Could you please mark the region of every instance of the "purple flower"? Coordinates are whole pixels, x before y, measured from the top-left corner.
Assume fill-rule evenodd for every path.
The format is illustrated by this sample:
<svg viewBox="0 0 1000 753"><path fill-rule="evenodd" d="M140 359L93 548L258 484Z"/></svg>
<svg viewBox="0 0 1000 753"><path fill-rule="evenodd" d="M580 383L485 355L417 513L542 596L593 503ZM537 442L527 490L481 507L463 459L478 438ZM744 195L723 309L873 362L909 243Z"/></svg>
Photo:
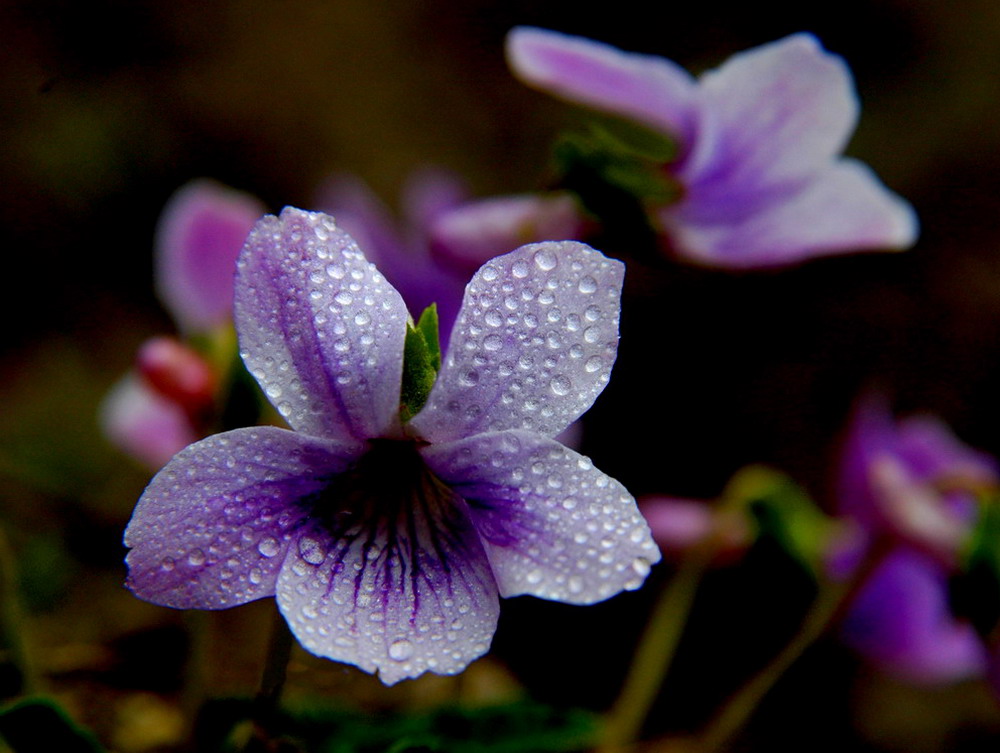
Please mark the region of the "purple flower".
<svg viewBox="0 0 1000 753"><path fill-rule="evenodd" d="M158 294L182 331L187 333L208 331L228 324L232 316L233 284L236 258L251 228L264 211L263 206L252 196L223 186L207 179L199 179L186 184L171 197L161 214L156 234L155 275Z"/></svg>
<svg viewBox="0 0 1000 753"><path fill-rule="evenodd" d="M941 421L924 415L895 422L884 400L870 396L859 402L844 446L837 499L840 513L859 523L863 539L842 556L835 569L851 568L874 539L879 537L892 548L859 591L842 628L846 642L890 673L914 682L944 682L981 674L985 670L986 652L972 625L955 617L949 609L948 580L975 519L977 501L969 489L997 483L996 462L961 443Z"/></svg>
<svg viewBox="0 0 1000 753"><path fill-rule="evenodd" d="M515 28L508 37L507 51L510 67L526 83L583 105L629 119L675 140L677 158L662 168L681 186L679 201L654 209L654 218L679 254L704 264L748 268L793 263L823 255L880 248L899 249L914 244L918 224L910 205L885 188L866 165L840 155L857 123L859 105L848 68L840 57L826 53L812 35L802 33L735 55L723 65L696 78L669 60L649 55L626 53L602 43L535 28Z"/></svg>
<svg viewBox="0 0 1000 753"><path fill-rule="evenodd" d="M587 409L603 389L616 354L622 265L577 242L552 242L526 246L485 264L469 282L444 364L422 410L409 423L400 423L399 405L408 314L402 299L329 216L289 208L259 221L238 260L234 314L243 360L294 431L271 427L239 429L207 438L180 452L149 484L126 531L130 588L143 599L177 608L224 608L272 595L302 645L315 654L356 665L391 684L426 672L455 674L488 649L498 615L498 596L531 595L584 605L639 586L660 555L631 495L584 457L550 439Z"/></svg>

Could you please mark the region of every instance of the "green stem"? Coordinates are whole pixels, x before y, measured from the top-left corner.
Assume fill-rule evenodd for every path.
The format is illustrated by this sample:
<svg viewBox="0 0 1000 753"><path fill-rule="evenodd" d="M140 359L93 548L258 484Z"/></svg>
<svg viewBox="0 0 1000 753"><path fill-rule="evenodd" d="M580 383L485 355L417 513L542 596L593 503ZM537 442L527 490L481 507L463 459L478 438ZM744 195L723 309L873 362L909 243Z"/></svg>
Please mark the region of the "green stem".
<svg viewBox="0 0 1000 753"><path fill-rule="evenodd" d="M714 552L714 546L703 546L694 550L682 563L671 581L663 591L646 626L619 697L605 719L604 731L599 752L604 753L621 750L635 741L658 694L665 676L671 664L689 615L701 579Z"/></svg>
<svg viewBox="0 0 1000 753"><path fill-rule="evenodd" d="M255 732L245 749L245 753L268 749L266 741L273 735L281 694L285 684L288 664L294 642L294 638L284 618L275 607L271 634L259 689L254 699L251 714Z"/></svg>
<svg viewBox="0 0 1000 753"><path fill-rule="evenodd" d="M42 689L40 680L26 633L24 616L20 600L16 571L14 564L15 560L5 533L0 529L0 631L11 662L17 669L21 676L22 694L29 694L38 692Z"/></svg>
<svg viewBox="0 0 1000 753"><path fill-rule="evenodd" d="M745 724L763 699L784 673L830 626L838 622L852 602L857 592L884 557L888 550L885 542L876 541L870 548L866 559L847 581L840 583L826 582L821 584L820 593L807 614L798 631L787 645L766 665L734 694L709 722L697 739L695 749L700 753L713 753L722 749Z"/></svg>

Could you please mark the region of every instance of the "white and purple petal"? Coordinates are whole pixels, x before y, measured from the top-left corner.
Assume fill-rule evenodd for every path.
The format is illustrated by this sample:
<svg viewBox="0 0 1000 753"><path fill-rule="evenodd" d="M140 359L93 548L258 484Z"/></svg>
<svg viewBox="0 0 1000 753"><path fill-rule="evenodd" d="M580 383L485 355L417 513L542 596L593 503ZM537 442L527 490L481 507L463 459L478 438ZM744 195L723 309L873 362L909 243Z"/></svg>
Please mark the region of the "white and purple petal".
<svg viewBox="0 0 1000 753"><path fill-rule="evenodd" d="M339 440L359 440L391 434L397 422L407 310L401 296L365 258L355 243L329 216L288 207L278 217L267 215L256 224L238 261L235 303L235 318L243 360L279 412L298 431Z"/></svg>
<svg viewBox="0 0 1000 753"><path fill-rule="evenodd" d="M263 205L250 195L227 188L212 181L203 179L190 182L177 191L166 204L160 218L156 233L156 281L158 295L182 330L189 332L201 332L226 324L232 317L233 287L236 259L251 228L264 213Z"/></svg>
<svg viewBox="0 0 1000 753"><path fill-rule="evenodd" d="M238 429L210 437L184 449L154 477L140 499L125 533L125 545L131 548L126 560L129 567L128 586L139 598L174 608L220 609L274 594L276 577L290 545L311 509L303 502L326 488L332 477L346 469L363 451L364 445L345 445L273 427Z"/></svg>
<svg viewBox="0 0 1000 753"><path fill-rule="evenodd" d="M849 70L841 57L825 52L811 34L799 33L733 56L720 67L699 78L700 127L694 148L686 162L679 166L678 174L693 201L724 204L749 194L768 193L771 187L798 183L826 167L844 148L858 121L859 105Z"/></svg>
<svg viewBox="0 0 1000 753"><path fill-rule="evenodd" d="M729 218L723 217L725 204L714 205L722 211L706 213L706 204L697 204L693 197L684 203L663 209L660 216L680 254L709 265L736 268L753 268L791 264L819 256L857 251L904 249L916 241L918 222L911 206L883 185L869 167L855 160L843 159L832 165L809 183L794 188L782 196L772 196L767 204L750 213L740 212ZM704 220L708 213L716 215L713 221Z"/></svg>
<svg viewBox="0 0 1000 753"><path fill-rule="evenodd" d="M487 431L525 429L553 437L584 413L606 386L617 353L619 312L624 266L584 244L566 241L531 244L494 259L482 267L468 284L447 355L424 409L409 424L426 439L433 442L448 441Z"/></svg>
<svg viewBox="0 0 1000 753"><path fill-rule="evenodd" d="M276 588L277 602L293 633L305 649L319 656L356 665L367 672L374 673L387 685L431 671L438 674L456 674L488 650L499 615L497 588L488 560L462 500L453 497L442 501L441 497L414 497L413 504L361 518L342 527L317 526L303 534L281 569Z"/></svg>
<svg viewBox="0 0 1000 753"><path fill-rule="evenodd" d="M547 91L563 99L602 111L632 119L679 139L682 150L691 143L696 111L696 84L690 74L675 63L657 56L623 52L607 44L538 28L518 27L507 35L506 50L508 63L513 72L528 85Z"/></svg>
<svg viewBox="0 0 1000 753"><path fill-rule="evenodd" d="M516 430L479 435L454 442L426 446L421 452L430 469L467 501L503 597L527 594L570 603L589 604L640 586L661 555L633 498L622 485L594 467L590 459L535 433Z"/></svg>

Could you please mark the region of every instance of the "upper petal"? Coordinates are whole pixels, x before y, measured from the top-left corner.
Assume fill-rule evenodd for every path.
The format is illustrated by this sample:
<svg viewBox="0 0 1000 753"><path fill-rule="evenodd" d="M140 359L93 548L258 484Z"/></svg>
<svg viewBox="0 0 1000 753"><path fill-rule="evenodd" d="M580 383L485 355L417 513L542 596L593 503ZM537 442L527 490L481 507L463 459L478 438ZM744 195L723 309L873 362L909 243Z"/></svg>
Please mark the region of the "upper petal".
<svg viewBox="0 0 1000 753"><path fill-rule="evenodd" d="M161 214L156 233L156 281L158 294L180 327L187 331L203 331L228 323L232 317L233 287L236 259L250 230L265 211L263 205L253 197L208 180L196 180L179 189L170 199Z"/></svg>
<svg viewBox="0 0 1000 753"><path fill-rule="evenodd" d="M856 125L860 108L849 69L841 57L826 52L812 35L799 33L733 56L724 65L703 75L699 81L701 121L695 147L679 174L692 196L702 192L721 201L734 194L766 191L769 186L799 181L827 165L843 149Z"/></svg>
<svg viewBox="0 0 1000 753"><path fill-rule="evenodd" d="M183 450L155 476L139 500L125 534L125 545L131 548L126 560L129 567L128 586L138 597L169 607L212 609L225 608L274 594L275 579L293 533L302 524L307 508L296 503L324 488L331 476L344 470L362 451L361 445L348 446L272 427L239 429L210 437Z"/></svg>
<svg viewBox="0 0 1000 753"><path fill-rule="evenodd" d="M590 460L555 441L530 432L510 431L484 434L454 442L427 446L421 451L429 467L467 501L503 596L527 594L570 603L587 604L603 600L625 589L638 589L660 554L633 497L619 483L595 468Z"/></svg>
<svg viewBox="0 0 1000 753"><path fill-rule="evenodd" d="M508 33L506 48L507 60L513 72L529 85L548 91L561 98L632 119L678 138L683 148L690 143L695 105L695 83L689 73L669 60L656 56L623 52L607 44L537 28L519 27Z"/></svg>
<svg viewBox="0 0 1000 753"><path fill-rule="evenodd" d="M412 505L405 505L394 515L370 516L343 530L317 527L304 533L282 568L277 585L277 603L299 642L313 654L355 665L370 673L378 671L380 679L387 685L431 671L440 674L456 674L487 651L495 631L499 610L497 589L490 567L465 505L460 499L449 499L444 506L417 494Z"/></svg>
<svg viewBox="0 0 1000 753"><path fill-rule="evenodd" d="M911 206L884 186L867 166L855 160L841 159L804 186L770 197L770 203L745 216L738 216L732 221L717 217L710 222L698 216L703 208L685 203L664 211L661 217L679 253L706 264L723 267L740 268L770 267L801 262L815 257L859 251L904 249L916 242L918 222Z"/></svg>
<svg viewBox="0 0 1000 753"><path fill-rule="evenodd" d="M385 435L397 422L407 310L401 296L365 258L353 240L326 215L286 207L279 218L268 214L256 224L239 258L236 287L236 323L242 358L262 388L291 426L306 433L338 439L363 439Z"/></svg>
<svg viewBox="0 0 1000 753"><path fill-rule="evenodd" d="M590 407L607 383L617 353L619 313L624 266L582 243L568 241L531 244L492 260L478 271L467 287L446 358L424 409L410 423L428 441L445 441L486 431L525 428L550 437L560 432Z"/></svg>

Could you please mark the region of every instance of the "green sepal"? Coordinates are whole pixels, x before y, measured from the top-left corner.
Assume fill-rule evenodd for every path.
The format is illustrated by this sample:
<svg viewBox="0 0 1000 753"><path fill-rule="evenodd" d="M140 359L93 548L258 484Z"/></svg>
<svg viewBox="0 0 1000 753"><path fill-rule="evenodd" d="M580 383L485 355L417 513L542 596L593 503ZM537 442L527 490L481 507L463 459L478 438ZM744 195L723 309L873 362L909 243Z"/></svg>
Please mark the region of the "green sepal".
<svg viewBox="0 0 1000 753"><path fill-rule="evenodd" d="M959 573L951 580L950 589L951 606L956 615L968 619L982 636L988 637L1000 628L1000 498L994 495L981 502L977 521L962 553Z"/></svg>
<svg viewBox="0 0 1000 753"><path fill-rule="evenodd" d="M433 386L441 364L441 353L439 337L439 325L436 304L432 304L422 313L415 326L412 321L408 321L404 347L404 355L400 407L400 417L405 424L422 409Z"/></svg>
<svg viewBox="0 0 1000 753"><path fill-rule="evenodd" d="M665 136L625 121L607 119L590 123L587 132L575 132L562 135L555 145L555 158L558 169L572 182L573 176L593 176L614 188L625 192L641 202L659 205L668 204L679 200L681 193L679 184L670 177L664 167L677 156L677 144ZM583 202L590 208L587 195L580 195Z"/></svg>
<svg viewBox="0 0 1000 753"><path fill-rule="evenodd" d="M20 701L0 711L0 735L10 750L16 753L50 753L55 750L61 753L103 753L105 749L99 744L92 734L75 724L66 713L55 702L45 699L34 698Z"/></svg>
<svg viewBox="0 0 1000 753"><path fill-rule="evenodd" d="M776 545L815 579L821 578L823 573L823 559L835 525L834 521L822 512L807 493L789 477L779 471L761 466L748 466L737 473L729 483L724 494L725 505L745 510L755 526L757 541L766 540Z"/></svg>

